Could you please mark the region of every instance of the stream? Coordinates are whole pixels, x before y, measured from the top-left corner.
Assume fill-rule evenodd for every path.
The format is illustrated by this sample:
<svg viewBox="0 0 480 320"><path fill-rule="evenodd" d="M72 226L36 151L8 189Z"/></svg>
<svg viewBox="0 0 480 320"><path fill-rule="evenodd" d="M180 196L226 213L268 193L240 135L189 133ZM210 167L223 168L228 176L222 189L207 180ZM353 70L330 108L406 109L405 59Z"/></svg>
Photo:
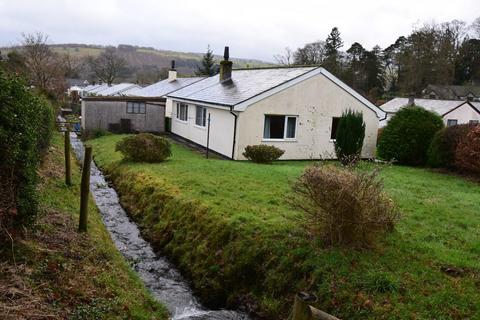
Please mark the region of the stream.
<svg viewBox="0 0 480 320"><path fill-rule="evenodd" d="M108 185L103 174L92 161L91 170L90 191L102 216L103 221L109 232L116 246L140 277L156 299L167 307L174 320L181 319L215 319L234 320L249 319L247 315L237 311L221 310L210 310L202 306L189 287L188 283L167 259L156 254L150 244L142 238L139 230L136 224L130 220L125 211L121 206L116 191ZM71 133L71 145L79 161L83 161L84 151L83 143L78 138L75 133Z"/></svg>

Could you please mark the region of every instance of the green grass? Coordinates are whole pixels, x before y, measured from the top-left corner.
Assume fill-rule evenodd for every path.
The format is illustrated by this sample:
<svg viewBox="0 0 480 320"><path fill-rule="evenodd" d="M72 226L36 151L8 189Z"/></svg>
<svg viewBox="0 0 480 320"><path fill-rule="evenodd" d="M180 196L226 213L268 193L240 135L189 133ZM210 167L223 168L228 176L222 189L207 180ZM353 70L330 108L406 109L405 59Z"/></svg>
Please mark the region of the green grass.
<svg viewBox="0 0 480 320"><path fill-rule="evenodd" d="M20 309L23 315L29 318L27 306L32 306L34 317L40 316L43 309L48 310L48 318L97 319L168 319L168 314L165 308L153 299L141 282L115 247L91 198L89 205L88 234L79 234L77 230L78 226L80 170L72 155L72 187L67 187L64 182L63 167L63 137L56 132L47 157L42 166L41 175L42 179L39 189L39 203L42 213L30 236L14 244L17 269L20 264L29 272L24 273L17 271L16 276L20 275L28 291L27 297L31 297L34 302L26 301ZM0 251L0 256L7 257L8 253Z"/></svg>
<svg viewBox="0 0 480 320"><path fill-rule="evenodd" d="M173 259L193 282L198 293L208 302L234 306L240 301L258 300L258 311L271 318L284 318L290 309L292 297L297 290L310 290L319 296L319 307L343 318L353 319L376 318L401 319L472 319L480 317L480 186L460 178L434 173L424 169L396 166L384 166L380 174L384 181L386 190L398 205L402 213L402 218L394 232L372 250L325 249L317 242L306 237L298 212L292 210L285 201L291 183L311 161L285 161L267 165L211 159L207 160L199 154L177 144L173 144L173 157L169 161L159 164L125 163L114 149L115 142L122 136L108 136L90 141L94 148L95 161L108 171L122 196L122 201L142 227L147 237ZM444 267L463 269L462 277L453 277L440 270ZM362 169L369 170L374 166L366 163L361 165Z"/></svg>

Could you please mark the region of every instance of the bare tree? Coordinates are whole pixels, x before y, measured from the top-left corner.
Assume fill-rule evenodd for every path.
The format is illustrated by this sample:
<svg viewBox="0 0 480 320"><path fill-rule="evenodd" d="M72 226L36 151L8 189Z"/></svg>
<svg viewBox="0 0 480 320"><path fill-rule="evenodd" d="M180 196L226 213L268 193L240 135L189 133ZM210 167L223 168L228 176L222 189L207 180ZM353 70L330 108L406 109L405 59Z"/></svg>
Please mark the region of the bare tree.
<svg viewBox="0 0 480 320"><path fill-rule="evenodd" d="M277 63L282 65L289 66L293 65L294 61L293 56L293 51L288 47L286 47L285 50L284 54L280 54L274 55L274 59L278 62Z"/></svg>
<svg viewBox="0 0 480 320"><path fill-rule="evenodd" d="M326 57L325 41L317 41L310 43L306 44L303 48L299 48L295 51L294 56L294 64L301 65L313 65L322 64Z"/></svg>
<svg viewBox="0 0 480 320"><path fill-rule="evenodd" d="M89 57L88 63L92 71L98 79L109 84L112 84L119 74L127 65L126 60L118 55L115 47L107 47L97 58Z"/></svg>
<svg viewBox="0 0 480 320"><path fill-rule="evenodd" d="M48 45L48 35L40 32L29 34L22 34L22 55L24 56L26 68L29 77L32 84L43 92L59 94L63 93L65 86L64 67L60 58L59 55L53 52Z"/></svg>
<svg viewBox="0 0 480 320"><path fill-rule="evenodd" d="M479 17L475 19L471 26L471 30L472 29L474 33L477 38L480 38L480 17Z"/></svg>
<svg viewBox="0 0 480 320"><path fill-rule="evenodd" d="M84 68L84 60L79 58L73 57L69 54L62 54L61 59L65 69L65 73L66 77L71 78L80 78L80 74Z"/></svg>

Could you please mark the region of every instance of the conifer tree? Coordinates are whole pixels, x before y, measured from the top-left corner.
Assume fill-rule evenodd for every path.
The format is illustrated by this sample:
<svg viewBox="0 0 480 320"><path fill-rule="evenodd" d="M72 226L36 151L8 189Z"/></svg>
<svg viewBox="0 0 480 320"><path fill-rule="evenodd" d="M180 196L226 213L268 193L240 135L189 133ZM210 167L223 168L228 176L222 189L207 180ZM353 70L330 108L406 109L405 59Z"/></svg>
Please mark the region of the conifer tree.
<svg viewBox="0 0 480 320"><path fill-rule="evenodd" d="M214 57L213 51L211 50L209 44L207 47L207 51L204 55L201 64L202 65L197 68L197 70L196 74L200 76L213 76L216 72Z"/></svg>
<svg viewBox="0 0 480 320"><path fill-rule="evenodd" d="M334 146L337 157L342 164L345 165L355 164L360 159L365 133L365 124L363 120L363 116L361 112L357 112L350 110L348 110L343 112L338 124L335 143Z"/></svg>
<svg viewBox="0 0 480 320"><path fill-rule="evenodd" d="M339 53L338 49L343 46L343 42L340 36L340 33L337 27L334 27L331 32L328 36L325 43L326 58L324 62L324 66L332 73L337 74L340 72L340 64Z"/></svg>

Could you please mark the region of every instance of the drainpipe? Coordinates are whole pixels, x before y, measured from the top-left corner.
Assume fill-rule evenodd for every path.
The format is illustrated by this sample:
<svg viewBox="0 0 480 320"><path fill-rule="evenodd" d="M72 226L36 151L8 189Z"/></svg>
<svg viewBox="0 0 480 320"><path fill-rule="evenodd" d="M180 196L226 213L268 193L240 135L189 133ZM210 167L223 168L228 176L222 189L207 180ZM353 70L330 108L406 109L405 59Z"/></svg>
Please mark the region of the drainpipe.
<svg viewBox="0 0 480 320"><path fill-rule="evenodd" d="M234 160L234 156L236 144L236 137L237 123L238 115L233 112L233 106L230 107L230 112L234 117L234 126L233 139L232 150L232 154L231 159Z"/></svg>

